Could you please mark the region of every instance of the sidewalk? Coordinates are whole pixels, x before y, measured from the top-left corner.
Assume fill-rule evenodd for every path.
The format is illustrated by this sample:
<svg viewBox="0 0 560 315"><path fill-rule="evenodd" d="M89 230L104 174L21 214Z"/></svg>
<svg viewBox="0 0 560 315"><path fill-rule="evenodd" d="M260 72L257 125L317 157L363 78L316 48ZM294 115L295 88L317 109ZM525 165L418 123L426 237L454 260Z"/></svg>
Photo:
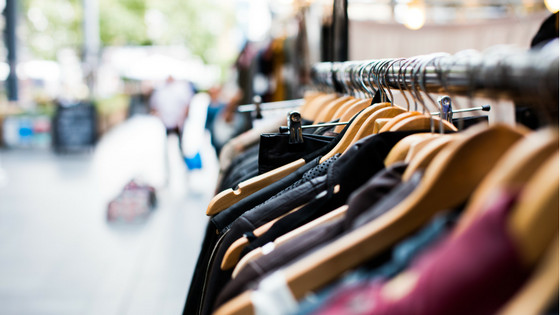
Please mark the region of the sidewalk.
<svg viewBox="0 0 560 315"><path fill-rule="evenodd" d="M171 177L167 188L160 187L163 181L161 172L164 168L162 150L165 146L157 125L148 117L118 127L101 140L94 152L64 155L41 151L0 151L0 165L5 171L8 178L7 184L0 188L0 292L0 309L2 314L177 314L181 312L206 224L205 210L213 192L217 170L217 162L208 141L202 153L206 168L198 174L188 174L177 152L176 138L169 140ZM157 186L158 206L146 223L132 226L108 225L105 219L107 203L132 176L138 176ZM187 178L197 185L187 186Z"/></svg>

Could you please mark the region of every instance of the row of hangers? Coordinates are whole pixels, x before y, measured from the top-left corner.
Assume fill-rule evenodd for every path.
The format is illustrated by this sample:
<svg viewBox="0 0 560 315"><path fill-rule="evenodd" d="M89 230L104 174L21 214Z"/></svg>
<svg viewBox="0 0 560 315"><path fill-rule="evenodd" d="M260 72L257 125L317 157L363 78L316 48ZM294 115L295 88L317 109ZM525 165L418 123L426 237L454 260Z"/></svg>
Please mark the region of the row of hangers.
<svg viewBox="0 0 560 315"><path fill-rule="evenodd" d="M302 117L316 124L327 122L338 118L342 122L347 122L354 118L353 122L337 146L323 158L321 163L338 153L342 153L353 143L369 134L386 131L427 129L432 130L457 130L453 125L429 114L428 101L437 109L440 117L444 117L444 112L428 92L438 91L451 95L465 95L473 97L475 93L487 94L492 92L497 97L507 96L513 99L531 99L550 103L550 99L557 100L558 86L551 83L558 79L558 45L549 45L544 49L534 52L504 51L500 49L494 49L484 55L470 51L460 52L454 55L436 54L416 57L340 63L321 63L314 66L313 75L316 86L321 92L307 94L299 111ZM305 160L301 159L241 183L234 189L227 189L217 194L211 201L206 211L207 215L214 215L264 187L284 177L305 164ZM399 89L404 97L407 107L401 107L394 104L391 89ZM345 126L337 126L334 131L341 132ZM347 94L332 93L336 89ZM409 96L414 104L412 109ZM486 59L494 60L489 63Z"/></svg>
<svg viewBox="0 0 560 315"><path fill-rule="evenodd" d="M527 266L533 266L544 254L558 229L558 131L549 129L530 134L525 128L500 125L474 128L464 132L446 135L441 131L458 131L451 123L431 115L424 97L440 111L438 116L443 117L444 113L428 92L434 90L434 85L428 85L427 68L443 64L448 55L438 54L404 59L347 63L341 72L329 70L330 74L346 75L345 88L349 95L326 93L324 84L321 92L307 93L299 111L304 118L318 124L334 120L351 121L344 135L335 148L322 158L322 162L337 153L342 153L360 138L379 132L405 130L429 130L433 132L411 135L396 145L385 160L387 166L398 161L407 160L409 165L403 177L405 181L418 169L427 169L419 188L388 214L339 239L313 254L286 268L283 272L287 285L294 297L298 299L328 283L345 271L354 268L379 253L422 225L439 210L446 209L468 200L467 207L455 232L459 233L477 216L482 204L490 198L497 186L527 184L520 199L509 220L513 237ZM299 160L241 183L235 190L229 189L218 194L209 205L207 215L213 215L285 176L306 163ZM248 241L240 239L231 246L222 263L222 270L235 267L234 276L251 260L263 255L262 249L253 250L239 262L239 255ZM219 308L216 314L252 314L251 292L246 292ZM316 226L343 216L347 208L342 207L277 239L274 243L278 246ZM405 90L411 96L416 109L418 104L423 111L411 110L408 98L406 108L393 105L390 78L399 82L397 88L406 96ZM539 280L547 286L536 286L544 293L539 295L542 305L558 283L553 281ZM369 71L367 84L362 84L363 89L350 92L349 87L357 87L354 73L358 73L363 78L365 71ZM253 231L256 236L262 235L276 220ZM325 64L317 65L319 77L327 77L328 73L319 71ZM397 63L400 68L388 75ZM546 256L557 260L557 253ZM340 132L344 126L336 126L335 131ZM534 290L525 295L534 298ZM376 95L382 102L373 102ZM556 54L556 74L558 69L558 58ZM450 90L440 85L439 89ZM466 175L463 169L470 169Z"/></svg>

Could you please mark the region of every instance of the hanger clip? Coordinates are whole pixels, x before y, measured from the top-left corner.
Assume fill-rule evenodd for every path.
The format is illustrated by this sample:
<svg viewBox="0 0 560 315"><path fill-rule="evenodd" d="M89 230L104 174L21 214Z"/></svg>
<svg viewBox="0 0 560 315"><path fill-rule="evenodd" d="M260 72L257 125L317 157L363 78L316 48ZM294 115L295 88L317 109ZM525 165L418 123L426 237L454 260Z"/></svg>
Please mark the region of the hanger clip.
<svg viewBox="0 0 560 315"><path fill-rule="evenodd" d="M289 134L289 144L303 143L303 137L301 121L301 116L299 112L295 111L292 111L288 113L287 121Z"/></svg>
<svg viewBox="0 0 560 315"><path fill-rule="evenodd" d="M440 106L442 110L443 115L442 119L452 122L453 115L452 102L451 98L450 97L446 95L447 96L442 96L437 99L438 103Z"/></svg>

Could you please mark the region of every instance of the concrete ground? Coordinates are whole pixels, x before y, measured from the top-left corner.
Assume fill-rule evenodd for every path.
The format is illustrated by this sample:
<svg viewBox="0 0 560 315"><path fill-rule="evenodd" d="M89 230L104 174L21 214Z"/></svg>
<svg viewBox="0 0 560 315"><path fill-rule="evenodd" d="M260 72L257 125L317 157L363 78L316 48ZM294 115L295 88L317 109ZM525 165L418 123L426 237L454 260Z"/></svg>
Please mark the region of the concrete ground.
<svg viewBox="0 0 560 315"><path fill-rule="evenodd" d="M217 172L217 161L207 136L202 147L203 170L189 172L180 158L176 139L173 135L166 143L162 126L154 118L138 116L114 129L103 137L95 148L87 152L58 155L48 150L1 150L0 156L0 314L179 314L182 309L206 225L205 209L213 194ZM146 221L134 224L106 222L107 202L117 195L127 181L134 176L156 186L159 205ZM165 153L167 146L170 176L166 181Z"/></svg>

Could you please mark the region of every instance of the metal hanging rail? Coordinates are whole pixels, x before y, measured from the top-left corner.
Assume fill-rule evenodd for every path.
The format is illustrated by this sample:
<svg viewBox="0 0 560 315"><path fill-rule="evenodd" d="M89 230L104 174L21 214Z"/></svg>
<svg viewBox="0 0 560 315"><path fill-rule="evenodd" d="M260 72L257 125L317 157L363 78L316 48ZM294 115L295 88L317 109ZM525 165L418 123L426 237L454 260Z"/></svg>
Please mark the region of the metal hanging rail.
<svg viewBox="0 0 560 315"><path fill-rule="evenodd" d="M536 101L546 104L558 104L559 86L559 66L558 41L556 40L537 50L523 51L507 47L495 47L482 53L473 50L463 51L453 55L441 53L413 57L343 62L326 62L315 64L312 71L315 84L320 88L333 90L343 93L362 93L372 95L379 89L386 95L386 90L393 89L405 90L410 93L429 92L468 96L480 96L498 99L508 99L518 101Z"/></svg>

